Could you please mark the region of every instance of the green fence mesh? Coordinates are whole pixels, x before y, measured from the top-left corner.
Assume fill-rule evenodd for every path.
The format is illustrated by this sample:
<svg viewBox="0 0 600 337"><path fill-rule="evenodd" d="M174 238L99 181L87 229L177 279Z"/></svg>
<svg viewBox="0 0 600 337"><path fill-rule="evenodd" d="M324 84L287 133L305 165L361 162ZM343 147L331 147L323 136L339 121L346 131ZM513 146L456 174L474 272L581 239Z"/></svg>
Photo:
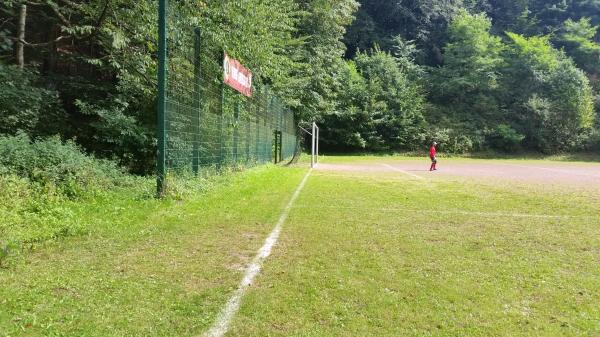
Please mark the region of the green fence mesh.
<svg viewBox="0 0 600 337"><path fill-rule="evenodd" d="M223 83L223 50L210 44L203 37L202 30L194 27L193 23L179 19L177 2L172 2L167 6L166 25L166 82L164 118L164 156L165 170L198 172L202 170L215 169L231 166L250 166L268 162L278 162L294 156L296 148L297 130L293 114L269 88L254 81L254 93L249 99Z"/></svg>

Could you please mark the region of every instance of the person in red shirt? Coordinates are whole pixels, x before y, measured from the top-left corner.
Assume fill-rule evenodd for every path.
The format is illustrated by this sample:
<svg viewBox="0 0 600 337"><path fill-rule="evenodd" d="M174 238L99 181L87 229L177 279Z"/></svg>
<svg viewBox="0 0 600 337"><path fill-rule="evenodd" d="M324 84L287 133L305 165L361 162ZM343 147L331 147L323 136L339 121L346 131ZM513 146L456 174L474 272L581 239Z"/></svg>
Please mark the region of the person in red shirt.
<svg viewBox="0 0 600 337"><path fill-rule="evenodd" d="M437 170L436 166L437 164L437 159L436 154L437 156L437 152L436 148L437 144L436 142L433 142L431 148L430 146L429 156L431 160L432 164L431 163L430 171Z"/></svg>

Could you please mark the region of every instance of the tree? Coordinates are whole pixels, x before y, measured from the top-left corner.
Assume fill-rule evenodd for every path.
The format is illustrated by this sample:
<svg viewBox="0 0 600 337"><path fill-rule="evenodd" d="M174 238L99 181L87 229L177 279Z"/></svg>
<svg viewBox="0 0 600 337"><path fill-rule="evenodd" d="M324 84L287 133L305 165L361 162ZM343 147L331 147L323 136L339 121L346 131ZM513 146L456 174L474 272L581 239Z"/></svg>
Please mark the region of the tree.
<svg viewBox="0 0 600 337"><path fill-rule="evenodd" d="M66 115L66 123L48 132L60 134L64 138L75 138L88 151L104 157L114 158L138 172L151 172L154 153L154 143L157 53L157 3L153 1L105 0L27 0L27 30L24 39L17 38L22 0L5 0L0 3L0 59L17 63L15 48L20 44L24 49L24 68L40 75L34 85L56 89L59 102ZM190 60L195 28L201 27L204 73L206 78L212 78L211 85L218 85L221 52L226 51L254 71L256 84L266 83L286 99L287 103L297 109L300 116L313 116L319 111L330 109L335 98L335 77L345 47L340 41L358 5L352 0L325 1L321 0L284 0L269 3L261 0L236 1L208 0L204 1L169 1L169 72L174 79L171 83L190 86L184 90L192 90L193 69Z"/></svg>
<svg viewBox="0 0 600 337"><path fill-rule="evenodd" d="M52 135L51 131L52 127L63 122L64 115L60 107L58 99L58 93L50 88L46 88L39 83L40 79L39 75L27 69L20 69L20 67L7 65L0 61L0 119L2 122L0 125L0 134L6 134L13 135L22 132L35 136L41 136Z"/></svg>
<svg viewBox="0 0 600 337"><path fill-rule="evenodd" d="M371 52L360 52L354 60L349 62L345 70L340 91L340 102L335 111L323 116L323 134L332 134L336 141L330 142L331 146L338 149L391 150L411 150L423 144L425 138L424 99L422 88L415 82L410 80L408 71L401 67L401 63L389 53L376 49Z"/></svg>
<svg viewBox="0 0 600 337"><path fill-rule="evenodd" d="M570 19L566 20L560 35L555 39L558 46L564 48L565 52L573 58L578 67L591 74L600 74L600 43L595 42L594 39L598 31L598 26L592 26L591 22L589 18L583 18L578 21Z"/></svg>
<svg viewBox="0 0 600 337"><path fill-rule="evenodd" d="M515 113L514 117L521 127L522 132L526 135L526 143L533 148L546 152L567 151L581 145L593 127L594 121L594 112L591 87L588 80L583 71L577 69L572 60L562 52L557 50L550 44L549 37L534 37L528 38L512 33L507 33L512 42L507 54L508 66L506 70L506 89L513 98L512 109Z"/></svg>
<svg viewBox="0 0 600 337"><path fill-rule="evenodd" d="M434 102L441 106L447 106L441 109L442 115L436 119L451 119L455 123L468 122L472 127L479 129L494 125L503 120L497 98L501 68L504 62L502 54L505 47L500 38L490 34L491 20L484 14L470 14L466 11L462 11L451 23L448 29L449 42L444 49L444 62L442 67L432 69L431 82L431 96Z"/></svg>
<svg viewBox="0 0 600 337"><path fill-rule="evenodd" d="M343 57L346 47L341 41L346 31L346 27L352 23L358 4L355 0L337 0L333 1L315 0L296 0L300 10L295 35L302 43L290 51L291 58L299 65L285 81L280 82L280 91L285 93L289 104L295 107L299 119L306 120L312 119L319 113L332 111L336 101L335 82L344 67Z"/></svg>
<svg viewBox="0 0 600 337"><path fill-rule="evenodd" d="M376 43L383 51L392 51L395 44L394 38L399 35L407 40L416 42L418 48L423 51L421 56L423 64L436 65L441 63L441 47L445 41L445 31L448 24L459 11L466 6L470 7L470 1L456 0L445 1L427 0L391 1L369 0L362 0L357 21L348 29L349 33L344 40L348 47L347 57L352 58L358 49L366 50L373 47Z"/></svg>

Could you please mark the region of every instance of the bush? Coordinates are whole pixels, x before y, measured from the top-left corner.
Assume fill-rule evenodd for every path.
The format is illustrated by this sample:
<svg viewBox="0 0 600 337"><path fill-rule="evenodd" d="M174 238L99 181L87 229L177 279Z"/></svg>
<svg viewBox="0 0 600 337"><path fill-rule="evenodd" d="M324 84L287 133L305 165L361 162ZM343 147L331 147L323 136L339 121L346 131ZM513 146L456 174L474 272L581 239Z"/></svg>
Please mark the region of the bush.
<svg viewBox="0 0 600 337"><path fill-rule="evenodd" d="M521 130L526 136L524 144L529 147L547 153L554 153L576 149L584 144L594 124L594 106L592 89L586 74L576 67L572 60L561 51L554 48L549 41L549 37L535 37L527 38L517 34L507 33L513 42L507 56L509 65L505 78L505 84L510 96L515 98L512 108L515 113L512 117L515 125L521 125Z"/></svg>
<svg viewBox="0 0 600 337"><path fill-rule="evenodd" d="M449 153L458 154L463 154L474 150L480 142L478 139L477 135L469 135L450 128L444 128L431 131L431 135L428 137L429 143L436 141L439 145L438 150Z"/></svg>
<svg viewBox="0 0 600 337"><path fill-rule="evenodd" d="M66 197L50 185L31 184L30 180L11 174L0 174L0 181L0 229L0 250L4 247L6 256L9 247L18 248L24 243L32 243L79 233L82 229L81 224L71 210L65 206Z"/></svg>
<svg viewBox="0 0 600 337"><path fill-rule="evenodd" d="M124 173L112 162L96 159L84 153L72 141L62 142L58 137L33 141L23 133L15 136L0 136L0 261L16 251L27 247L31 244L86 232L90 226L82 215L86 214L90 205L96 205L112 198L115 192L137 197L151 194L152 179L131 176Z"/></svg>
<svg viewBox="0 0 600 337"><path fill-rule="evenodd" d="M600 152L600 126L596 126L592 131L584 147L583 146L583 150L588 151L596 152Z"/></svg>
<svg viewBox="0 0 600 337"><path fill-rule="evenodd" d="M499 124L495 129L491 131L487 138L487 144L494 149L506 152L513 152L517 151L520 147L522 142L525 138L525 136L519 133L510 126L506 124Z"/></svg>
<svg viewBox="0 0 600 337"><path fill-rule="evenodd" d="M43 134L48 131L50 124L56 123L60 120L62 113L57 92L43 87L39 76L34 72L27 70L22 70L15 66L8 66L0 62L0 121L0 134L9 134L13 135L19 132L25 132L36 135Z"/></svg>
<svg viewBox="0 0 600 337"><path fill-rule="evenodd" d="M26 134L19 134L15 136L0 136L0 165L5 174L10 174L27 179L32 183L49 188L56 188L58 193L70 198L75 198L86 194L108 189L112 186L123 184L128 181L127 175L112 162L96 159L87 155L72 141L62 142L59 138L55 137L44 140L32 141Z"/></svg>

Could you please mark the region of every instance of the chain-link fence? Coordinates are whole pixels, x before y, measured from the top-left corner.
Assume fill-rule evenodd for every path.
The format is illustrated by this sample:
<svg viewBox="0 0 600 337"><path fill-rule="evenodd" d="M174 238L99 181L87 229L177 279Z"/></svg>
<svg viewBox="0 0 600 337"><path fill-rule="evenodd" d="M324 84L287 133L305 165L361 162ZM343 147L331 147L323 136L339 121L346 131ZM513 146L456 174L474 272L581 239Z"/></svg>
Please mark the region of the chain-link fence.
<svg viewBox="0 0 600 337"><path fill-rule="evenodd" d="M203 39L202 30L191 23L179 20L177 3L172 2L168 6L161 0L159 36L159 61L158 134L158 190L162 192L164 179L167 171L183 172L187 171L197 173L203 170L211 170L234 166L250 166L268 162L278 162L294 156L297 144L297 131L293 112L266 86L254 80L252 97L246 97L223 83L223 50L212 45Z"/></svg>

